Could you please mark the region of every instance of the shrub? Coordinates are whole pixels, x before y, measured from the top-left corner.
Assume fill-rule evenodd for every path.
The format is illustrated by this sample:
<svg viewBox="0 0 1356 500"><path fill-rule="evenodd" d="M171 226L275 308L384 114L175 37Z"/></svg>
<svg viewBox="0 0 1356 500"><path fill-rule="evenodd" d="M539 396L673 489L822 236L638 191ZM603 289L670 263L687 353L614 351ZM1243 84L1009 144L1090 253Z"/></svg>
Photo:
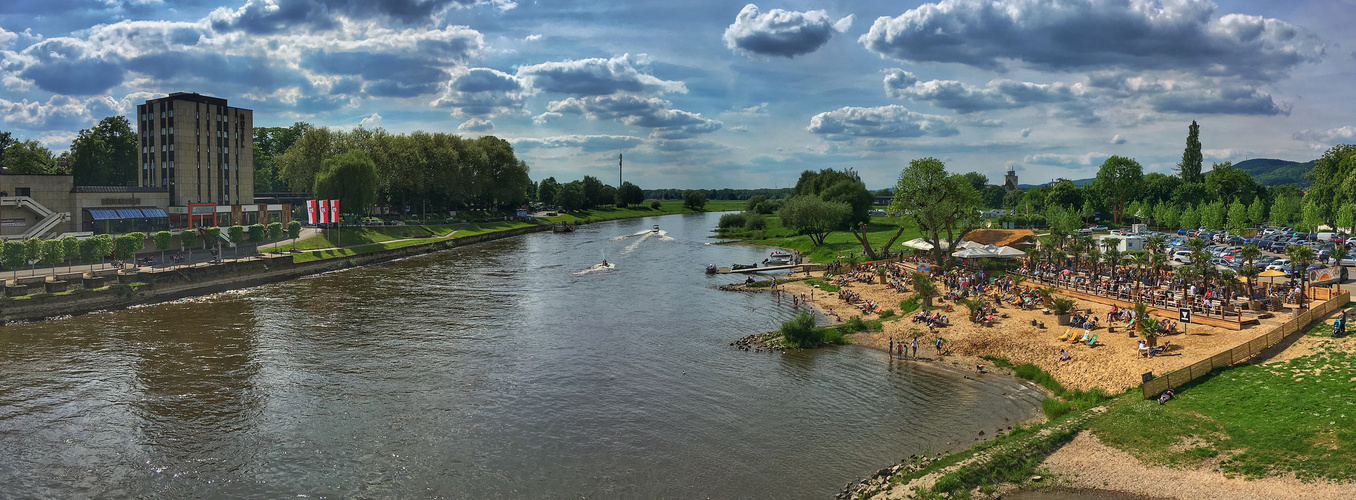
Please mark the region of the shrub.
<svg viewBox="0 0 1356 500"><path fill-rule="evenodd" d="M761 215L755 213L747 215L744 227L747 231L765 230L767 224L765 218Z"/></svg>
<svg viewBox="0 0 1356 500"><path fill-rule="evenodd" d="M902 313L906 315L914 312L922 306L920 298L916 295L902 301L901 300L900 306Z"/></svg>
<svg viewBox="0 0 1356 500"><path fill-rule="evenodd" d="M835 328L826 328L823 332L823 342L831 344L840 345L848 343L841 329Z"/></svg>
<svg viewBox="0 0 1356 500"><path fill-rule="evenodd" d="M867 330L867 325L860 316L853 316L842 325L847 328L849 331L854 332Z"/></svg>
<svg viewBox="0 0 1356 500"><path fill-rule="evenodd" d="M1054 313L1054 314L1059 315L1069 314L1076 306L1076 301L1068 298L1056 298L1050 301L1050 307Z"/></svg>
<svg viewBox="0 0 1356 500"><path fill-rule="evenodd" d="M886 309L880 313L879 318L883 320L886 319L891 318L895 316L895 311L892 309Z"/></svg>
<svg viewBox="0 0 1356 500"><path fill-rule="evenodd" d="M257 243L262 242L265 237L265 226L261 224L254 224L249 226L248 227L248 238L250 242Z"/></svg>
<svg viewBox="0 0 1356 500"><path fill-rule="evenodd" d="M229 239L233 245L238 246L243 243L245 232L244 226L234 225L227 228Z"/></svg>
<svg viewBox="0 0 1356 500"><path fill-rule="evenodd" d="M283 235L283 228L281 222L271 222L266 226L266 230L268 239L273 240L281 239Z"/></svg>
<svg viewBox="0 0 1356 500"><path fill-rule="evenodd" d="M815 321L813 316L807 311L803 311L796 318L783 322L780 331L785 339L788 346L795 347L810 345L818 342L822 340L823 332L815 328Z"/></svg>
<svg viewBox="0 0 1356 500"><path fill-rule="evenodd" d="M746 223L747 219L744 213L730 213L722 215L719 220L718 227L723 230L734 228L743 227Z"/></svg>
<svg viewBox="0 0 1356 500"><path fill-rule="evenodd" d="M653 201L650 205L651 208L656 210L660 209L662 205L661 202L657 201Z"/></svg>

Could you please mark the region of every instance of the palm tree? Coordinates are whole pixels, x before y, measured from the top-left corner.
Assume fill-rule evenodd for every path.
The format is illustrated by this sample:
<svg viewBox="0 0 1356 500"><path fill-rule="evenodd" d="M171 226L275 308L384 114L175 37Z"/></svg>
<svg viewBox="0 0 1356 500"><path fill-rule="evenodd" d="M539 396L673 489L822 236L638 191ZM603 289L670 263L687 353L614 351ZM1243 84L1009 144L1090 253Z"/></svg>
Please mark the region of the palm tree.
<svg viewBox="0 0 1356 500"><path fill-rule="evenodd" d="M1166 243L1166 238L1162 236L1152 236L1145 239L1145 250L1152 253L1159 253L1164 250Z"/></svg>
<svg viewBox="0 0 1356 500"><path fill-rule="evenodd" d="M1240 257L1246 261L1246 268L1251 269L1255 267L1254 264L1255 259L1261 255L1261 249L1255 244L1248 244L1241 249L1240 253ZM1251 299L1253 286L1256 276L1249 277L1248 286L1248 291L1249 299ZM1246 274L1242 273L1243 267L1240 267L1240 275L1248 277Z"/></svg>
<svg viewBox="0 0 1356 500"><path fill-rule="evenodd" d="M911 278L912 284L918 296L922 297L925 306L932 307L932 298L939 295L936 285L933 282L929 275L923 273L915 272Z"/></svg>
<svg viewBox="0 0 1356 500"><path fill-rule="evenodd" d="M1088 258L1088 260L1092 270L1092 277L1094 280L1098 277L1099 265L1101 261L1101 257L1102 253L1096 245L1090 245L1086 251Z"/></svg>
<svg viewBox="0 0 1356 500"><path fill-rule="evenodd" d="M1305 295L1307 291L1307 268L1315 259L1314 249L1310 247L1299 245L1292 245L1286 248L1285 252L1292 262L1292 272L1297 269L1300 274L1301 286L1301 293L1299 299L1299 310L1303 310L1305 306Z"/></svg>
<svg viewBox="0 0 1356 500"><path fill-rule="evenodd" d="M1247 264L1239 270L1238 275L1247 279L1248 283L1247 289L1248 289L1249 300L1250 304L1252 300L1252 293L1260 271L1253 264Z"/></svg>
<svg viewBox="0 0 1356 500"><path fill-rule="evenodd" d="M1167 255L1163 253L1155 253L1151 255L1152 267L1155 271L1155 275L1161 277L1163 272L1170 267L1167 263Z"/></svg>
<svg viewBox="0 0 1356 500"><path fill-rule="evenodd" d="M1132 255L1131 260L1137 267L1136 276L1136 297L1138 297L1138 293L1144 280L1144 276L1143 271L1145 266L1151 263L1151 256L1144 252L1137 252Z"/></svg>

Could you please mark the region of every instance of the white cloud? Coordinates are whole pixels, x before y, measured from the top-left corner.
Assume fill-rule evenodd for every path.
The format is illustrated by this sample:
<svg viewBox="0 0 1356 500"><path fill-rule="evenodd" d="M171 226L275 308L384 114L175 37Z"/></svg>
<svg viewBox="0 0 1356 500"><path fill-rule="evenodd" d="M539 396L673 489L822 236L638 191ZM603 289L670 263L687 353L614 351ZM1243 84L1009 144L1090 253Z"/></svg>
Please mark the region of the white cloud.
<svg viewBox="0 0 1356 500"><path fill-rule="evenodd" d="M749 57L777 56L790 58L813 52L828 42L834 33L847 31L855 17L850 15L834 21L822 10L801 12L773 9L765 13L760 12L756 5L748 4L738 14L734 23L727 28L723 36L726 46L736 52Z"/></svg>
<svg viewBox="0 0 1356 500"><path fill-rule="evenodd" d="M1305 129L1293 134L1293 138L1298 141L1302 141L1324 146L1329 146L1334 145L1340 142L1350 142L1356 139L1356 127L1352 126L1341 127L1315 131L1316 130Z"/></svg>
<svg viewBox="0 0 1356 500"><path fill-rule="evenodd" d="M495 125L491 121L479 118L480 117L472 117L458 126L458 130L472 132L487 132L494 129Z"/></svg>
<svg viewBox="0 0 1356 500"><path fill-rule="evenodd" d="M568 135L540 138L526 138L513 141L514 147L520 149L545 148L579 148L584 152L616 151L630 149L642 144L646 141L641 137L614 135Z"/></svg>
<svg viewBox="0 0 1356 500"><path fill-rule="evenodd" d="M1048 153L1035 154L1025 156L1023 162L1029 164L1048 165L1052 166L1075 167L1099 165L1112 155L1096 152L1079 155Z"/></svg>
<svg viewBox="0 0 1356 500"><path fill-rule="evenodd" d="M579 96L600 96L621 93L644 93L649 94L686 93L687 89L683 82L662 80L639 70L636 66L642 66L648 62L648 57L642 54L633 61L629 53L608 59L596 58L550 62L519 67L516 76L534 90Z"/></svg>
<svg viewBox="0 0 1356 500"><path fill-rule="evenodd" d="M1279 20L1240 14L1217 15L1215 4L1208 0L1182 0L1158 2L1117 0L944 0L910 9L897 17L879 17L859 42L882 57L911 62L952 62L996 70L1017 62L1048 70L1071 70L1111 66L1139 70L1179 69L1210 75L1244 75L1272 80L1281 78L1296 65L1318 61L1326 46L1317 36L1299 27Z"/></svg>
<svg viewBox="0 0 1356 500"><path fill-rule="evenodd" d="M1110 139L1109 143L1116 145L1124 144L1128 141L1122 136L1117 134Z"/></svg>
<svg viewBox="0 0 1356 500"><path fill-rule="evenodd" d="M382 117L379 113L375 112L361 120L359 125L360 127L370 129L379 127L382 121Z"/></svg>
<svg viewBox="0 0 1356 500"><path fill-rule="evenodd" d="M846 107L831 111L819 113L813 117L807 130L831 140L845 140L855 137L896 138L930 136L945 137L960 133L948 117L913 112L902 106L890 105L871 108L853 107Z"/></svg>
<svg viewBox="0 0 1356 500"><path fill-rule="evenodd" d="M625 124L655 129L651 133L668 138L680 138L714 131L720 128L721 122L706 118L700 114L674 109L669 101L654 97L644 97L629 95L612 96L572 97L563 100L550 102L547 107L549 112L578 114L594 120L615 120Z"/></svg>

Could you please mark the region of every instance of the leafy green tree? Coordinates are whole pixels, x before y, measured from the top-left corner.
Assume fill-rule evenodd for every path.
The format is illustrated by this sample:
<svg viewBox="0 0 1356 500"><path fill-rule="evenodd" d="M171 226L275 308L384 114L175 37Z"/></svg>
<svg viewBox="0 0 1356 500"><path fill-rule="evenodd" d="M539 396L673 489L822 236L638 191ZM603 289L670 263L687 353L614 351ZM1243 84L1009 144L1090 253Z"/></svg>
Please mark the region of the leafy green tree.
<svg viewBox="0 0 1356 500"><path fill-rule="evenodd" d="M270 240L278 240L282 238L284 231L281 222L270 222L266 228L267 238Z"/></svg>
<svg viewBox="0 0 1356 500"><path fill-rule="evenodd" d="M685 190L682 194L682 198L684 207L690 210L698 211L703 210L707 202L707 197L705 193L695 190Z"/></svg>
<svg viewBox="0 0 1356 500"><path fill-rule="evenodd" d="M181 250L189 252L188 253L189 262L192 263L192 250L198 245L198 235L197 230L189 229L183 231L180 235Z"/></svg>
<svg viewBox="0 0 1356 500"><path fill-rule="evenodd" d="M1185 148L1181 162L1178 165L1178 169L1181 179L1186 183L1199 183L1203 181L1201 174L1203 163L1202 146L1199 140L1199 125L1193 120L1190 126Z"/></svg>
<svg viewBox="0 0 1356 500"><path fill-rule="evenodd" d="M49 149L36 140L29 140L16 143L0 152L0 163L9 169L10 174L51 174L60 173L56 160Z"/></svg>
<svg viewBox="0 0 1356 500"><path fill-rule="evenodd" d="M155 233L152 237L154 245L161 255L160 258L161 263L165 262L165 253L170 247L172 243L173 237L172 233L168 231L160 231Z"/></svg>
<svg viewBox="0 0 1356 500"><path fill-rule="evenodd" d="M538 186L537 196L538 200L544 203L553 203L555 199L555 196L561 185L552 177L548 177L545 179L541 180Z"/></svg>
<svg viewBox="0 0 1356 500"><path fill-rule="evenodd" d="M264 240L266 233L266 229L264 225L260 224L253 224L248 227L248 238L250 242L256 244L260 243Z"/></svg>
<svg viewBox="0 0 1356 500"><path fill-rule="evenodd" d="M1232 167L1231 162L1215 163L1211 170L1205 177L1206 190L1213 195L1217 195L1224 204L1230 205L1236 201L1250 202L1254 196L1256 185L1249 174L1242 170Z"/></svg>
<svg viewBox="0 0 1356 500"><path fill-rule="evenodd" d="M746 200L746 206L745 210L751 212L755 212L758 205L767 201L767 197L764 195L755 195Z"/></svg>
<svg viewBox="0 0 1356 500"><path fill-rule="evenodd" d="M98 257L97 257L96 261L101 263L103 258L113 254L115 250L115 242L113 236L106 234L102 234L91 237L96 243L95 249Z"/></svg>
<svg viewBox="0 0 1356 500"><path fill-rule="evenodd" d="M841 226L844 219L851 216L851 208L847 203L826 201L814 195L799 195L791 198L786 201L779 213L782 225L795 231L799 234L809 235L815 246L822 245L826 236Z"/></svg>
<svg viewBox="0 0 1356 500"><path fill-rule="evenodd" d="M1272 206L1270 216L1271 221L1278 224L1290 226L1297 223L1301 209L1301 198L1294 196L1278 196Z"/></svg>
<svg viewBox="0 0 1356 500"><path fill-rule="evenodd" d="M1212 230L1221 230L1225 228L1225 211L1223 202L1218 201L1213 203L1203 204L1200 208L1200 215L1202 225Z"/></svg>
<svg viewBox="0 0 1356 500"><path fill-rule="evenodd" d="M115 239L113 251L115 258L121 260L132 260L137 252L144 248L145 240L145 234L138 232L127 233Z"/></svg>
<svg viewBox="0 0 1356 500"><path fill-rule="evenodd" d="M74 258L78 258L80 254L80 241L74 236L67 236L61 240L63 247L63 258L67 259Z"/></svg>
<svg viewBox="0 0 1356 500"><path fill-rule="evenodd" d="M852 210L850 216L844 220L838 229L849 229L870 221L869 213L875 198L865 186L857 172L850 169L844 170L824 169L817 172L804 170L792 192L793 196L800 195L815 195L826 201L847 203Z"/></svg>
<svg viewBox="0 0 1356 500"><path fill-rule="evenodd" d="M99 252L101 245L97 238L88 238L80 241L80 262L84 264L92 264L100 262L104 254Z"/></svg>
<svg viewBox="0 0 1356 500"><path fill-rule="evenodd" d="M4 268L10 270L16 270L20 269L27 264L27 252L25 242L15 241L6 241L0 248L0 259L3 263Z"/></svg>
<svg viewBox="0 0 1356 500"><path fill-rule="evenodd" d="M563 185L558 189L555 196L554 203L563 211L576 211L585 207L587 203L587 199L584 194L582 182L578 181L574 181Z"/></svg>
<svg viewBox="0 0 1356 500"><path fill-rule="evenodd" d="M336 132L326 127L309 129L280 155L274 157L280 180L286 183L293 192L306 192L312 189L325 161L347 150L346 139L342 133Z"/></svg>
<svg viewBox="0 0 1356 500"><path fill-rule="evenodd" d="M120 115L103 118L94 128L81 130L71 145L71 161L74 184L78 186L116 186L135 185L138 180L138 170L141 164L136 135L126 118Z"/></svg>
<svg viewBox="0 0 1356 500"><path fill-rule="evenodd" d="M1332 147L1320 158L1314 162L1314 168L1305 176L1313 182L1303 199L1303 223L1314 228L1319 224L1335 225L1340 206L1356 203L1356 144L1345 144ZM1313 208L1308 207L1312 202Z"/></svg>
<svg viewBox="0 0 1356 500"><path fill-rule="evenodd" d="M1310 247L1299 245L1291 245L1285 249L1286 256L1292 260L1294 271L1298 273L1301 280L1301 289L1307 292L1308 276L1307 268L1316 260L1316 255L1314 249ZM1300 311L1305 308L1305 293L1298 294Z"/></svg>
<svg viewBox="0 0 1356 500"><path fill-rule="evenodd" d="M980 193L983 206L990 209L997 209L1002 208L1003 200L1008 193L1002 186L986 186Z"/></svg>
<svg viewBox="0 0 1356 500"><path fill-rule="evenodd" d="M1267 222L1266 206L1264 201L1261 197L1257 197L1247 209L1248 215L1248 220L1255 226Z"/></svg>
<svg viewBox="0 0 1356 500"><path fill-rule="evenodd" d="M1059 179L1049 190L1045 200L1045 206L1058 206L1065 207L1069 206L1080 207L1084 205L1083 196L1079 188L1067 179Z"/></svg>
<svg viewBox="0 0 1356 500"><path fill-rule="evenodd" d="M1194 207L1188 205L1181 213L1180 218L1179 216L1180 227L1191 229L1196 229L1200 224L1200 215Z"/></svg>
<svg viewBox="0 0 1356 500"><path fill-rule="evenodd" d="M28 262L32 263L35 266L37 262L41 259L42 253L42 240L35 238L31 238L24 241L25 249L25 256Z"/></svg>
<svg viewBox="0 0 1356 500"><path fill-rule="evenodd" d="M622 206L635 205L641 205L644 201L645 197L642 189L629 181L623 182L617 193L618 200Z"/></svg>
<svg viewBox="0 0 1356 500"><path fill-rule="evenodd" d="M611 202L611 199L605 199L603 193L604 184L600 180L595 177L585 175L582 181L583 192L586 200L586 207L590 208Z"/></svg>
<svg viewBox="0 0 1356 500"><path fill-rule="evenodd" d="M289 222L287 229L288 239L295 239L299 237L299 234L302 228L302 224L298 221L293 220Z"/></svg>
<svg viewBox="0 0 1356 500"><path fill-rule="evenodd" d="M1111 156L1101 166L1096 178L1096 185L1106 198L1112 200L1114 219L1116 223L1122 222L1126 206L1126 199L1133 199L1137 196L1143 180L1142 167L1133 159L1117 156Z"/></svg>
<svg viewBox="0 0 1356 500"><path fill-rule="evenodd" d="M220 255L220 247L221 241L220 236L222 229L219 227L214 226L212 227L203 228L204 246L213 247L217 248L217 255Z"/></svg>
<svg viewBox="0 0 1356 500"><path fill-rule="evenodd" d="M1247 211L1243 203L1238 202L1231 205L1228 211L1228 228L1231 233L1237 235L1245 234L1250 228Z"/></svg>
<svg viewBox="0 0 1356 500"><path fill-rule="evenodd" d="M1335 227L1345 230L1349 230L1355 226L1356 226L1356 205L1350 204L1344 204L1339 208Z"/></svg>
<svg viewBox="0 0 1356 500"><path fill-rule="evenodd" d="M921 230L924 238L933 245L932 254L935 263L944 267L950 256L949 250L944 250L941 242L943 237L948 243L957 241L979 225L977 209L980 202L978 194L967 179L958 175L948 175L941 160L930 158L915 159L901 172L894 190L897 194L890 207L892 211L906 214Z"/></svg>
<svg viewBox="0 0 1356 500"><path fill-rule="evenodd" d="M54 266L61 263L64 257L64 249L60 240L44 240L41 255L41 262L44 264Z"/></svg>
<svg viewBox="0 0 1356 500"><path fill-rule="evenodd" d="M231 243L235 248L235 254L238 255L240 246L244 244L245 230L244 226L234 225L227 228L228 234Z"/></svg>
<svg viewBox="0 0 1356 500"><path fill-rule="evenodd" d="M320 199L340 199L340 212L346 214L358 214L363 215L369 213L376 197L377 177L375 166L367 154L359 152L348 152L323 162L323 169L317 174L312 192ZM233 237L233 241L239 241Z"/></svg>

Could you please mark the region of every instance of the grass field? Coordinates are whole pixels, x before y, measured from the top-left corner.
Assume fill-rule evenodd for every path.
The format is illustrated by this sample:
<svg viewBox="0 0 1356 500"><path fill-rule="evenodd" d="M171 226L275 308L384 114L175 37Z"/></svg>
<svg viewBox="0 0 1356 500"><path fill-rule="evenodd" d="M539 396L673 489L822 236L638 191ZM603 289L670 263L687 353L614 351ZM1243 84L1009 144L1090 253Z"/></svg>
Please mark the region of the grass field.
<svg viewBox="0 0 1356 500"><path fill-rule="evenodd" d="M1219 459L1219 470L1227 475L1253 478L1294 473L1300 480L1327 479L1341 481L1356 480L1356 471L1350 466L1356 457L1356 372L1353 356L1343 352L1325 352L1269 365L1247 365L1220 370L1179 389L1178 397L1161 406L1131 395L1119 398L1108 406L1110 411L1091 420L1092 429L1103 443L1128 451L1147 463L1180 466L1196 466L1207 460Z"/></svg>
<svg viewBox="0 0 1356 500"><path fill-rule="evenodd" d="M729 232L724 236L740 239L746 243L774 246L792 249L800 252L813 262L831 262L841 255L852 253L862 255L864 251L862 245L852 234L845 231L832 232L826 237L824 245L816 247L808 235L798 235L793 231L782 226L777 216L764 216L767 223L766 230L747 232ZM900 217L873 217L868 225L867 238L877 252L882 251L881 245L895 235L901 224L907 223ZM910 224L891 249L897 252L900 243L921 236L920 230Z"/></svg>

